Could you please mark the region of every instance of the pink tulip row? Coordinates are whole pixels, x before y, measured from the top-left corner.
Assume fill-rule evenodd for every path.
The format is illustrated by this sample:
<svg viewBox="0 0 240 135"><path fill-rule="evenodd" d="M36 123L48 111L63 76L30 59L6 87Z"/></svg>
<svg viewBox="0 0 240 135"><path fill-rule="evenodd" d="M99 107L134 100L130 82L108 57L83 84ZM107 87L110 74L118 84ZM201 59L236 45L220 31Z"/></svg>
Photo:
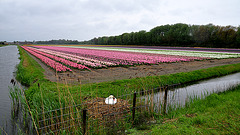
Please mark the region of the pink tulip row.
<svg viewBox="0 0 240 135"><path fill-rule="evenodd" d="M88 55L87 53L87 55L78 50L77 52L72 52L68 50L67 51L65 47L64 50L62 47L61 51L59 48L55 49L55 47L51 48L44 48L49 46L35 46L38 48L43 48L56 51L61 52L62 52L80 57L87 59L90 61L95 62L99 62L100 60L100 63L105 65L108 66L126 65L142 64L141 63L132 61L128 61L121 59L111 59L106 57L102 57L97 55ZM73 48L68 48L71 49Z"/></svg>
<svg viewBox="0 0 240 135"><path fill-rule="evenodd" d="M79 54L63 51L57 51L53 49L40 49L40 51L44 51L44 52L48 53L61 57L74 61L78 62L91 67L101 67L112 66L116 66L116 64L111 62L106 61L98 60L88 57L83 57L83 55L77 55ZM44 46L35 46L33 47L40 48L44 48ZM49 52L46 52L47 51Z"/></svg>
<svg viewBox="0 0 240 135"><path fill-rule="evenodd" d="M51 67L57 71L60 72L68 71L72 71L71 69L51 59L35 52L30 48L25 46L20 46L31 54L38 58L39 59L47 65Z"/></svg>
<svg viewBox="0 0 240 135"><path fill-rule="evenodd" d="M207 59L205 58L198 57L180 56L168 55L158 54L140 53L128 52L112 51L106 50L88 49L76 48L64 47L44 46L35 46L38 48L46 49L66 53L83 57L87 57L96 60L101 61L114 63L116 65L126 65L145 64L156 64L166 62L170 62L187 61L200 60Z"/></svg>
<svg viewBox="0 0 240 135"><path fill-rule="evenodd" d="M83 65L79 64L76 63L62 58L49 54L45 53L41 51L38 51L37 49L29 47L29 49L30 49L35 52L42 55L46 56L52 59L60 62L64 64L75 68L82 69L86 69L91 70L89 68Z"/></svg>
<svg viewBox="0 0 240 135"><path fill-rule="evenodd" d="M97 68L107 67L106 65L112 65L114 64L112 63L106 63L96 60L84 57L81 57L79 56L66 53L60 52L44 49L36 49L39 51L47 53L53 55L66 59L73 61L77 63L79 63L90 67ZM103 64L107 64L105 65Z"/></svg>

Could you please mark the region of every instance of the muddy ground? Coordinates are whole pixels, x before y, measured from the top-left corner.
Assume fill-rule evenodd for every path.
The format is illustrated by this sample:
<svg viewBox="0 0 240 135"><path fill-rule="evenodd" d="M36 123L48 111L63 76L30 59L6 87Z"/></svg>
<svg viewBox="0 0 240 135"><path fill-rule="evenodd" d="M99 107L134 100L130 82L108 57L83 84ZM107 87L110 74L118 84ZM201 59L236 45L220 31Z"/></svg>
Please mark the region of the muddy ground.
<svg viewBox="0 0 240 135"><path fill-rule="evenodd" d="M32 56L42 67L42 68L45 69L44 75L45 73L45 78L51 81L56 82L60 82L65 83L65 80L67 80L67 83L72 83L72 84L81 82L81 84L91 83L98 82L112 81L124 79L129 79L139 77L152 76L169 74L183 72L187 72L195 70L201 69L218 66L230 64L240 63L240 58L222 59L205 60L201 61L182 62L172 63L164 63L157 65L142 65L130 67L114 67L99 69L93 69L90 71L83 71L75 69L73 69L73 72L57 73L57 76L55 71L44 64L39 60L33 56Z"/></svg>

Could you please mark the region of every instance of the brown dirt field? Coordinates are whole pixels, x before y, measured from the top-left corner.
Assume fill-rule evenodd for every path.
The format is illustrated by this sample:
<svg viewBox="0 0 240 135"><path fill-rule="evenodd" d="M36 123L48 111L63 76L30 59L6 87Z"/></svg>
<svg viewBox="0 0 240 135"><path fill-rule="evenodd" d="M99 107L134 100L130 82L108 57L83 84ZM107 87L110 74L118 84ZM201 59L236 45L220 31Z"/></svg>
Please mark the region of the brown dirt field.
<svg viewBox="0 0 240 135"><path fill-rule="evenodd" d="M240 63L240 58L220 59L207 60L199 61L184 62L170 63L164 63L157 65L143 65L128 67L111 67L107 69L103 68L104 69L93 69L90 71L83 71L75 69L71 72L57 73L56 77L56 72L44 64L39 60L33 56L32 56L42 67L45 71L44 74L46 79L47 79L54 82L60 82L65 83L65 80L67 80L67 83L76 84L74 83L79 84L80 81L82 83L81 84L102 82L120 80L125 79L129 79L139 77L152 76L170 74L182 72L186 72L212 67L225 65L230 64Z"/></svg>

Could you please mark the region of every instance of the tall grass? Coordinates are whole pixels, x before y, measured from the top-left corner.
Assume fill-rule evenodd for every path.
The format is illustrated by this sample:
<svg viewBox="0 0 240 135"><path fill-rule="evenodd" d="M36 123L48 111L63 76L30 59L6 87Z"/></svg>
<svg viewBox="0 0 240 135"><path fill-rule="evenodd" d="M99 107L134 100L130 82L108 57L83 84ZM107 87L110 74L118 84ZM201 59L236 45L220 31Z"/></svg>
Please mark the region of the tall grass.
<svg viewBox="0 0 240 135"><path fill-rule="evenodd" d="M21 104L20 103L21 100L20 99L22 95L22 91L16 86L10 87L9 85L9 96L12 101L12 117L13 119L16 115L17 114L18 114L20 107Z"/></svg>
<svg viewBox="0 0 240 135"><path fill-rule="evenodd" d="M240 120L239 115L240 117L240 108L239 104L240 94L240 86L235 87L227 91L219 93L214 93L210 95L203 99L199 99L193 98L184 108L180 108L169 113L163 117L158 119L159 124L153 125L147 128L149 129L142 131L138 130L128 130L133 134L144 134L148 133L153 134L239 134Z"/></svg>

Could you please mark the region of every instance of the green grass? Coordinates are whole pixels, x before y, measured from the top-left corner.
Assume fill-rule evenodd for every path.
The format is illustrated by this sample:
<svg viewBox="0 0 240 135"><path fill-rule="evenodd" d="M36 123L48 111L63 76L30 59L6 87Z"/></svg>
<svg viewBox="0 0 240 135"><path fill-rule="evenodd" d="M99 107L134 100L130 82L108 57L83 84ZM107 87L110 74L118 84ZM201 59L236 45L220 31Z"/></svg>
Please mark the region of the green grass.
<svg viewBox="0 0 240 135"><path fill-rule="evenodd" d="M196 99L191 103L184 108L179 109L170 113L169 114L158 119L158 124L153 125L146 130L140 130L132 129L128 131L132 134L144 134L148 133L153 134L240 134L240 86L232 90L225 92L217 94L212 94L204 99L200 100L201 99Z"/></svg>
<svg viewBox="0 0 240 135"><path fill-rule="evenodd" d="M0 47L6 46L8 45L0 45Z"/></svg>
<svg viewBox="0 0 240 135"><path fill-rule="evenodd" d="M16 79L20 81L23 85L28 86L32 86L35 82L40 81L46 81L46 79L44 79L44 75L43 73L44 71L38 63L25 52L22 48L18 46L20 57L19 56L20 62L17 67L17 74Z"/></svg>

